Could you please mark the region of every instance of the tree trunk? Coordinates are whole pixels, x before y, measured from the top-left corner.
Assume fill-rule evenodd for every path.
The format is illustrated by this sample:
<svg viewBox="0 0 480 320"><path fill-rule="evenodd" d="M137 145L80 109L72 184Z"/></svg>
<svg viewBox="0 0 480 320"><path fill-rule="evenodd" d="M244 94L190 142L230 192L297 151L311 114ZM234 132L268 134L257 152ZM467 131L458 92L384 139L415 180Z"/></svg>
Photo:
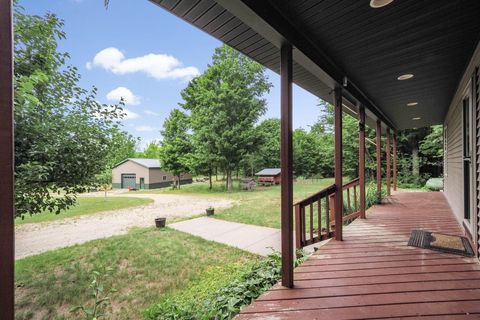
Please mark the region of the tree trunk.
<svg viewBox="0 0 480 320"><path fill-rule="evenodd" d="M213 187L212 180L212 172L210 169L209 174L209 188L211 191Z"/></svg>
<svg viewBox="0 0 480 320"><path fill-rule="evenodd" d="M232 191L233 189L232 172L229 170L228 169L226 173L227 175L227 191Z"/></svg>
<svg viewBox="0 0 480 320"><path fill-rule="evenodd" d="M216 181L218 181L218 169L216 166L215 171Z"/></svg>
<svg viewBox="0 0 480 320"><path fill-rule="evenodd" d="M180 176L181 175L177 176L177 184L179 190L180 188L180 184L181 186L180 180Z"/></svg>
<svg viewBox="0 0 480 320"><path fill-rule="evenodd" d="M420 162L419 156L419 152L418 147L416 144L412 149L412 174L414 177L418 177L420 174L420 166L419 162Z"/></svg>

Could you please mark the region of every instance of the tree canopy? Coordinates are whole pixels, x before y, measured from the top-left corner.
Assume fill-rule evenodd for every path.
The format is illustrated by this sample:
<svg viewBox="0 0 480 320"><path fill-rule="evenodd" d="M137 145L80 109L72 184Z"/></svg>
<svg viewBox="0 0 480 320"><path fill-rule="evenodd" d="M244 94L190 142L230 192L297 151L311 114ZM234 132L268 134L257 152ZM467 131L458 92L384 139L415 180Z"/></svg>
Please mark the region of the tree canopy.
<svg viewBox="0 0 480 320"><path fill-rule="evenodd" d="M179 188L180 186L180 175L189 171L189 161L192 150L191 139L188 131L190 126L188 116L179 109L173 109L164 123L162 132L163 140L159 152L161 164L162 168L176 176L176 182Z"/></svg>
<svg viewBox="0 0 480 320"><path fill-rule="evenodd" d="M204 154L208 153L214 155L213 161L224 170L227 176L227 189L232 190L232 174L234 170L238 169L242 160L254 151L258 145L257 132L255 128L256 123L266 110L266 104L263 95L270 90L271 85L265 73L264 67L233 49L225 45L216 49L211 64L204 73L190 82L186 89L182 90L182 97L185 102L182 107L190 112L190 121L196 141L203 141L202 145L198 150Z"/></svg>
<svg viewBox="0 0 480 320"><path fill-rule="evenodd" d="M78 84L80 76L76 68L68 64L69 54L58 51L58 41L67 37L63 31L63 21L50 12L43 16L29 15L25 14L23 8L15 4L14 18L15 46L15 97L14 101L15 143L16 215L33 214L46 210L58 213L75 203L76 194L83 191L96 182L96 176L105 171L113 160L108 156L112 154L112 144L122 133L119 127L119 121L123 116L122 105L106 105L99 103L96 97L96 87L89 90L81 88Z"/></svg>

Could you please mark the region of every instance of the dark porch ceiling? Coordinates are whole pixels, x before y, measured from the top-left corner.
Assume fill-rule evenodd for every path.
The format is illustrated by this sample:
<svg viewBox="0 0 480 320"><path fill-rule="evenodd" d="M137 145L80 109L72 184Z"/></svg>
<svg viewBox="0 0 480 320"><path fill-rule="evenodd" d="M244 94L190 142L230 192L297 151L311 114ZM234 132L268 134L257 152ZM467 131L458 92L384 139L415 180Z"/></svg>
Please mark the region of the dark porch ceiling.
<svg viewBox="0 0 480 320"><path fill-rule="evenodd" d="M355 104L364 103L370 111L366 114L371 122L378 118L389 125L398 129L418 127L442 123L459 81L478 43L480 34L480 0L397 0L382 8L374 9L370 7L369 0L262 0L152 0L162 7L224 42L278 73L279 69L279 45L286 40L295 45L294 58L294 82L305 89L327 101L332 102L331 89L346 76L349 80L346 90L346 105L355 110ZM408 73L415 74L411 80L399 81L396 77ZM409 102L418 102L418 106L408 107ZM419 116L421 120L411 120Z"/></svg>

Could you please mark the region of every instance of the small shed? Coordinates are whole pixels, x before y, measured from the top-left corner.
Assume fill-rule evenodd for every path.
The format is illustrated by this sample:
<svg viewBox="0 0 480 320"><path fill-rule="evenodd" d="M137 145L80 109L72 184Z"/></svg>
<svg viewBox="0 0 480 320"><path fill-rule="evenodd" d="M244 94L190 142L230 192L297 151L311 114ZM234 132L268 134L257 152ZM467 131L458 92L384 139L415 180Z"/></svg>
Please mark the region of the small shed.
<svg viewBox="0 0 480 320"><path fill-rule="evenodd" d="M262 184L280 184L281 182L281 169L279 168L266 168L254 174L258 177L258 182Z"/></svg>
<svg viewBox="0 0 480 320"><path fill-rule="evenodd" d="M159 159L137 158L128 158L114 166L112 170L112 187L119 189L151 189L171 186L178 178L166 171L162 170ZM185 184L192 183L192 175L188 173L180 174L180 184Z"/></svg>

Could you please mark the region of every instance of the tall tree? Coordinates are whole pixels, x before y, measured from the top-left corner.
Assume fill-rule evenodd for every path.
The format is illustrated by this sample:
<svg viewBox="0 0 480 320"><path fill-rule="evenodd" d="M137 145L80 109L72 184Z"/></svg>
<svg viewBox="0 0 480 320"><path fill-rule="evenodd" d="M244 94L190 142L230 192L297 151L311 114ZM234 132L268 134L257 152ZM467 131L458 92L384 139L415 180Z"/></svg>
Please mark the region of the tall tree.
<svg viewBox="0 0 480 320"><path fill-rule="evenodd" d="M130 134L124 131L119 128L115 128L111 130L109 137L109 151L106 159L109 172L116 164L128 158L135 157L136 153L136 147L140 139L134 137Z"/></svg>
<svg viewBox="0 0 480 320"><path fill-rule="evenodd" d="M252 176L258 171L264 168L278 168L280 165L280 120L276 118L269 118L261 122L256 126L257 146L252 152L244 156L240 165L245 175Z"/></svg>
<svg viewBox="0 0 480 320"><path fill-rule="evenodd" d="M243 158L253 152L257 146L258 141L255 128L255 124L266 111L266 102L263 98L264 94L269 91L271 85L265 73L264 67L233 49L225 45L216 49L212 59L212 63L204 73L190 82L186 89L182 90L182 97L185 102L182 106L190 112L192 126L197 141L203 141L206 146L205 150L212 153L218 161L218 165L224 170L227 176L227 190L232 190L233 186L232 177L234 170L238 169Z"/></svg>
<svg viewBox="0 0 480 320"><path fill-rule="evenodd" d="M77 193L86 190L89 185L95 183L96 175L104 172L107 162L111 133L118 129L118 121L123 115L121 107L103 105L97 102L96 89L86 90L78 86L80 76L75 67L67 64L69 54L57 51L57 41L67 37L63 31L63 21L53 14L49 13L43 16L34 16L25 14L23 8L15 4L14 20L15 36L15 107L14 111L15 123L15 147L16 209L17 215L34 214L46 210L58 213L74 204Z"/></svg>
<svg viewBox="0 0 480 320"><path fill-rule="evenodd" d="M137 153L137 157L143 158L147 158L158 159L160 156L160 143L156 141L152 142L150 142L146 148L141 152L139 152Z"/></svg>
<svg viewBox="0 0 480 320"><path fill-rule="evenodd" d="M190 126L188 116L178 109L173 109L164 123L162 133L163 138L160 149L160 159L162 168L172 173L176 178L176 184L180 189L181 181L181 174L189 171L189 165L190 155L192 151L191 138L188 132Z"/></svg>
<svg viewBox="0 0 480 320"><path fill-rule="evenodd" d="M321 158L325 156L320 151L320 140L318 136L303 129L296 129L293 134L293 166L296 175L303 176L309 178L319 174L320 168Z"/></svg>

